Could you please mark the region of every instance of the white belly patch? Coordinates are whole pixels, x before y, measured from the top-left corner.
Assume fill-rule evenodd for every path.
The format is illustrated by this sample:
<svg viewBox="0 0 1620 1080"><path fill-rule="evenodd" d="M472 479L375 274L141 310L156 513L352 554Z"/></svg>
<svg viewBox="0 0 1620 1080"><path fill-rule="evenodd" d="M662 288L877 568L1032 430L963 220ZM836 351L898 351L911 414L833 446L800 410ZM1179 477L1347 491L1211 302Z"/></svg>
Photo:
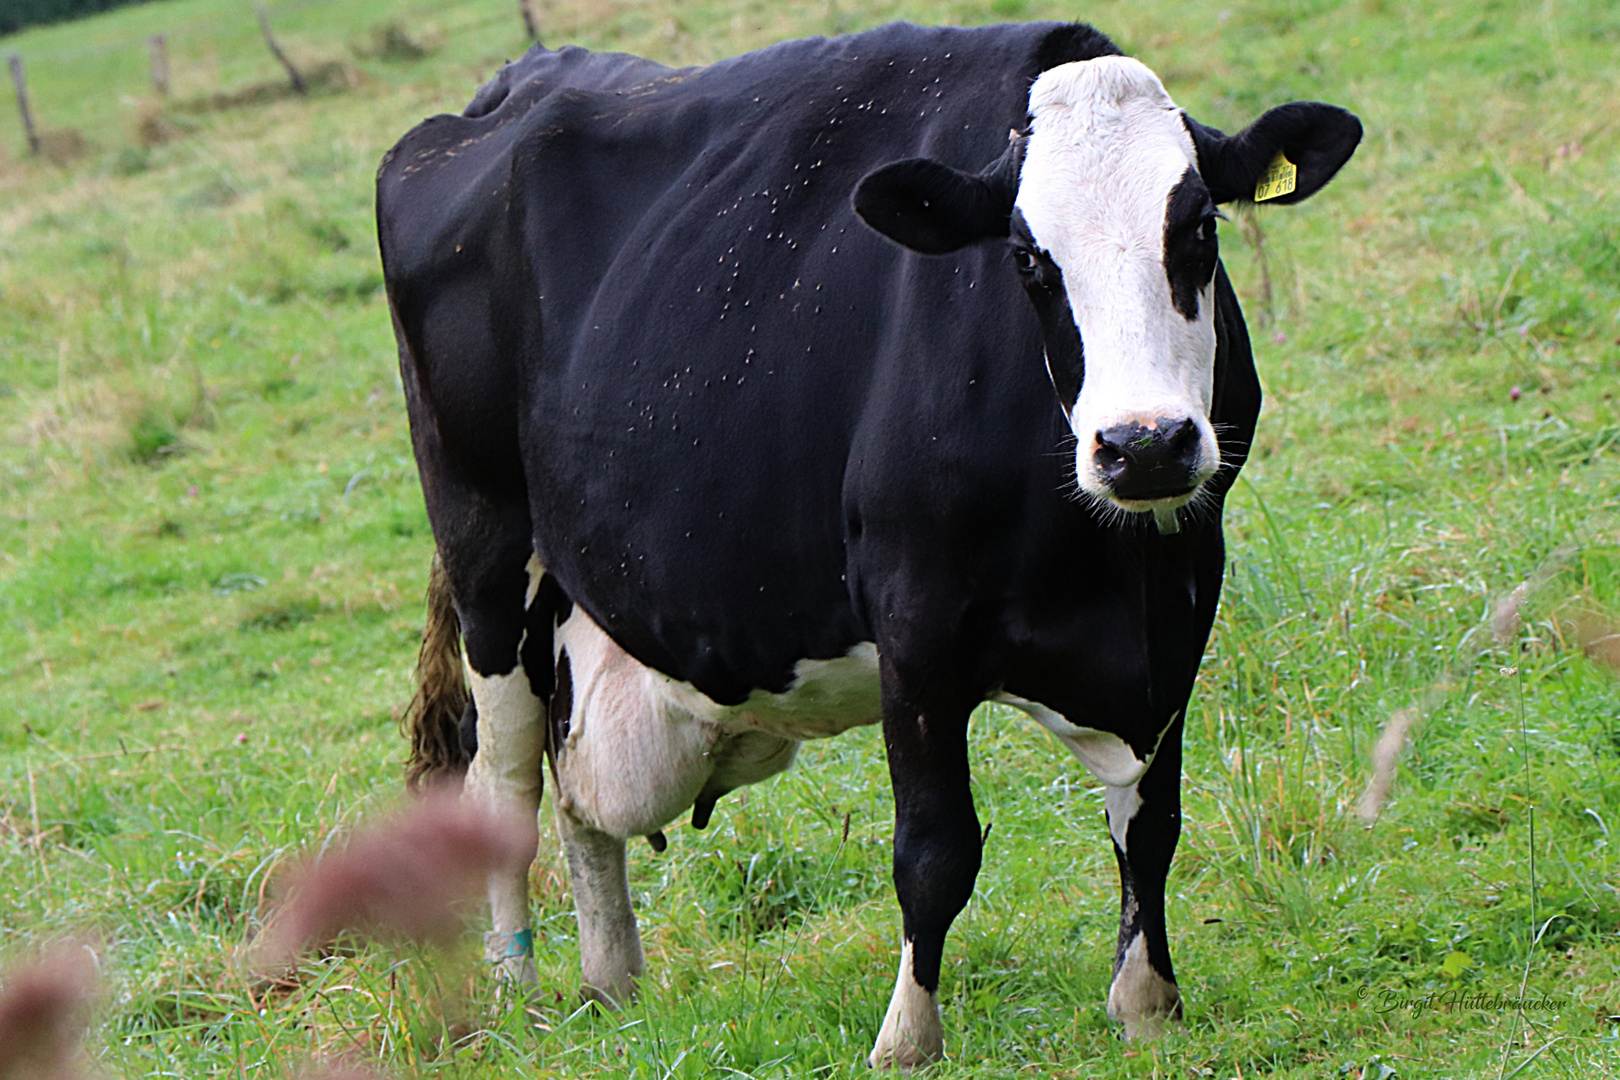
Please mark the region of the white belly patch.
<svg viewBox="0 0 1620 1080"><path fill-rule="evenodd" d="M855 727L881 722L879 662L875 644L863 641L852 648L845 656L826 660L801 660L796 665L794 682L784 694L757 691L742 705L720 708L720 722L727 731L757 730L801 741L834 736Z"/></svg>
<svg viewBox="0 0 1620 1080"><path fill-rule="evenodd" d="M608 666L608 658L626 681L633 670L635 689L651 712L673 718L691 718L714 726L721 735L757 731L799 741L834 736L848 729L881 722L878 657L874 643L859 642L845 656L826 660L801 660L796 664L794 681L787 691L778 695L757 689L744 703L722 707L688 683L670 678L636 661L615 644L577 606L556 634L556 652L568 651L576 667L584 658L590 666Z"/></svg>
<svg viewBox="0 0 1620 1080"><path fill-rule="evenodd" d="M561 757L561 784L582 818L615 835L635 835L662 827L711 785L726 790L763 779L788 766L797 742L837 735L854 727L881 723L879 657L874 643L860 642L841 658L799 661L790 689L780 694L757 690L741 705L721 706L688 683L671 678L634 660L576 606L555 634L556 656L569 655L574 700ZM1002 691L990 699L1022 710L1057 737L1096 778L1112 788L1129 789L1144 774L1154 754L1143 759L1118 735L1077 725L1044 705Z"/></svg>
<svg viewBox="0 0 1620 1080"><path fill-rule="evenodd" d="M577 607L554 633L555 658L567 655L572 699L566 734L557 753L559 793L566 810L601 831L620 836L647 834L665 825L706 791L718 793L767 778L789 766L799 741L826 737L881 720L877 650L871 643L860 643L842 658L799 661L792 686L781 695L757 691L739 705L723 707L687 683L672 679L634 660Z"/></svg>

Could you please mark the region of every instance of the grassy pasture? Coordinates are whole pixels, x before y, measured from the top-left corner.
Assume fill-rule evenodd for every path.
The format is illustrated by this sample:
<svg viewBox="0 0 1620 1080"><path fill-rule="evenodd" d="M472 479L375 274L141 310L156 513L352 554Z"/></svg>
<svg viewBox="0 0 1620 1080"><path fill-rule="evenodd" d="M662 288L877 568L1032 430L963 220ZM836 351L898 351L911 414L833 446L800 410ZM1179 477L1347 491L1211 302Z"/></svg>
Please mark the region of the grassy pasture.
<svg viewBox="0 0 1620 1080"><path fill-rule="evenodd" d="M796 8L750 0L542 0L547 39L698 63L786 36L857 29L893 18L968 23L1042 17L1090 19L1147 62L1194 115L1229 130L1291 97L1337 101L1362 115L1369 135L1345 174L1313 202L1224 225L1224 254L1247 310L1268 398L1256 454L1229 506L1229 585L1188 723L1185 829L1171 885L1172 944L1189 1010L1185 1028L1148 1047L1121 1044L1102 1014L1118 904L1098 785L1032 725L990 708L975 722L976 799L993 830L976 894L950 938L943 987L950 1056L931 1076L1320 1077L1596 1076L1620 1073L1620 897L1610 831L1620 827L1620 685L1589 638L1620 621L1620 161L1619 12L1599 0L1099 2L1084 8L1035 0L828 1ZM161 0L0 42L25 56L41 126L83 138L67 165L28 160L9 104L0 120L0 953L21 957L66 932L99 933L107 983L91 1048L110 1076L293 1076L311 1060L348 1055L406 1075L857 1077L888 997L899 921L888 881L889 802L880 742L872 730L806 748L792 773L722 802L709 832L672 828L666 854L634 847L631 869L651 965L643 1003L611 1018L575 1009L576 958L566 876L549 833L533 875L546 1029L536 1033L465 956L432 958L356 943L309 962L298 985L256 986L234 966L279 870L396 798L402 753L392 714L408 695L430 543L409 451L370 219L371 177L381 152L423 115L460 107L480 80L524 45L508 0L286 2L271 13L294 58L337 73L306 100L286 96L243 3ZM1396 715L1416 718L1382 813L1370 828L1356 816L1377 736ZM166 106L149 100L144 35L169 31L176 93ZM1445 993L1517 996L1521 986L1556 1001L1551 1011L1469 1006ZM376 56L372 29L397 19L429 54ZM1523 582L1522 626L1492 626L1499 604Z"/></svg>

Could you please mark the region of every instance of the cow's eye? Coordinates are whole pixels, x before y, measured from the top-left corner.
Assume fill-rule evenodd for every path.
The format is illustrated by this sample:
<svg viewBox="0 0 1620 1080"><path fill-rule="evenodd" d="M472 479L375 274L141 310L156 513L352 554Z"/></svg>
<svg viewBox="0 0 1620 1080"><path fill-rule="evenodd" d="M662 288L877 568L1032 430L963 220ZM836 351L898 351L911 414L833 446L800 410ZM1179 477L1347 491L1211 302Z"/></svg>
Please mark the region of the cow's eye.
<svg viewBox="0 0 1620 1080"><path fill-rule="evenodd" d="M1202 242L1208 243L1216 241L1216 219L1214 214L1204 218L1200 225L1198 232L1198 239Z"/></svg>
<svg viewBox="0 0 1620 1080"><path fill-rule="evenodd" d="M1030 274L1034 272L1037 266L1037 261L1033 252L1027 248L1019 247L1014 250L1014 262L1017 269L1021 274Z"/></svg>

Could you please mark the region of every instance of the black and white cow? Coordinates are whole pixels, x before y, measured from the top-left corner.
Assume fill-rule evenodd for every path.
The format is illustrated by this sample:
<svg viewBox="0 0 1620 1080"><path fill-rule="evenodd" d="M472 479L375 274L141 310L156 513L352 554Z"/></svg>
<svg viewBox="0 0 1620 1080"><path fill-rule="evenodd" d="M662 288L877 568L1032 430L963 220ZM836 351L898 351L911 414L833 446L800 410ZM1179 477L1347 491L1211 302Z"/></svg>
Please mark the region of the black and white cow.
<svg viewBox="0 0 1620 1080"><path fill-rule="evenodd" d="M547 758L576 901L585 983L604 999L626 1000L644 961L625 881L625 838L658 831L689 808L701 828L722 794L787 768L799 741L882 722L895 799L894 878L904 919L897 986L869 1060L904 1067L940 1056L944 1041L936 1000L945 932L970 896L982 853L966 755L969 714L986 699L1015 705L1053 733L1102 781L1122 883L1121 924L1107 1011L1135 1038L1181 1013L1163 921L1165 880L1178 837L1182 718L1215 611L1223 570L1222 503L1249 448L1261 397L1242 316L1217 257L1217 204L1247 200L1281 153L1295 170L1281 204L1311 196L1350 158L1362 131L1352 114L1320 103L1283 104L1231 138L1185 116L1152 72L1088 26L1044 23L967 29L892 25L848 37L788 42L702 68L672 70L635 57L536 48L482 89L464 114L426 120L385 157L378 179L378 227L416 453L441 561L415 719L414 773L466 771L470 795L533 815ZM519 981L535 979L524 873L492 879L489 956ZM474 699L461 735L460 652Z"/></svg>

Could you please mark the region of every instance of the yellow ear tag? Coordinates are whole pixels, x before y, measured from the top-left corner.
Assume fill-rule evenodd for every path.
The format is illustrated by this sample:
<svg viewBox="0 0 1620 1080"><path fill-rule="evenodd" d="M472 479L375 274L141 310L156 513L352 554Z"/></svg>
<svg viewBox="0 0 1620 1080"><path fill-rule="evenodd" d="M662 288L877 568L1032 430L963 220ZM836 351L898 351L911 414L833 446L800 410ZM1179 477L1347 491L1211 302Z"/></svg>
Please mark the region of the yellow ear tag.
<svg viewBox="0 0 1620 1080"><path fill-rule="evenodd" d="M1267 201L1293 192L1297 185L1297 168L1280 150L1259 179L1256 187L1254 197L1255 202Z"/></svg>

